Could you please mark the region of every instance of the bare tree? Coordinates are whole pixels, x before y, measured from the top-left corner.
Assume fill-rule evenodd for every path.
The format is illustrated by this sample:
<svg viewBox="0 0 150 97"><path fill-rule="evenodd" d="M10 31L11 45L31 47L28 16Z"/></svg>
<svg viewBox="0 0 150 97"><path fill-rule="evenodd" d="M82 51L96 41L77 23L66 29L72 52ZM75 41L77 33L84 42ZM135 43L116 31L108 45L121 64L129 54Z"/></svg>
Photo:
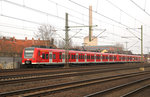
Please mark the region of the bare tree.
<svg viewBox="0 0 150 97"><path fill-rule="evenodd" d="M48 43L54 44L52 43L54 40L54 38L53 38L55 34L56 30L55 29L52 25L46 24L41 25L38 29L38 33L35 33L35 38L39 38L43 40L45 40L45 41L47 46L51 44ZM46 42L46 41L47 41L48 42Z"/></svg>
<svg viewBox="0 0 150 97"><path fill-rule="evenodd" d="M58 47L64 49L65 47L65 41L63 40L58 40Z"/></svg>
<svg viewBox="0 0 150 97"><path fill-rule="evenodd" d="M58 45L59 48L65 49L65 41L63 40L59 40ZM70 38L69 43L69 48L73 47L72 46L72 40Z"/></svg>
<svg viewBox="0 0 150 97"><path fill-rule="evenodd" d="M116 43L115 46L123 49L124 48L123 44L119 43Z"/></svg>

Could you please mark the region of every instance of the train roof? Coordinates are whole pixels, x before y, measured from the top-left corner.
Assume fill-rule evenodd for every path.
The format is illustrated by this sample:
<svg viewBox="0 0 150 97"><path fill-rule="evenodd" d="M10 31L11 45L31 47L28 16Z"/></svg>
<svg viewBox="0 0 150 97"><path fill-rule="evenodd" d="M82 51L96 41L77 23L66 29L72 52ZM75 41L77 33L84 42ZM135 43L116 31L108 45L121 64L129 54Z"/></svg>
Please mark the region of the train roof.
<svg viewBox="0 0 150 97"><path fill-rule="evenodd" d="M76 53L80 53L93 54L97 54L110 55L116 55L129 56L136 56L141 57L138 55L133 55L121 54L107 53L93 52L85 51L81 51L69 50L69 52ZM54 51L59 52L65 52L65 50L63 49L56 49L46 48L42 48L32 47L28 47L29 49L33 49L46 50ZM25 49L27 49L26 47Z"/></svg>

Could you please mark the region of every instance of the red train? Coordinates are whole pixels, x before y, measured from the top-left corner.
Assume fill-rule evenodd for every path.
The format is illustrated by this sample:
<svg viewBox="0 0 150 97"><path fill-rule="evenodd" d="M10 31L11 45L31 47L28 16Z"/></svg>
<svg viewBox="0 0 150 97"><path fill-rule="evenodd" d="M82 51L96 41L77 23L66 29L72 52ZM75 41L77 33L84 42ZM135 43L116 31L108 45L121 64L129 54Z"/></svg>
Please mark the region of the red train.
<svg viewBox="0 0 150 97"><path fill-rule="evenodd" d="M75 64L79 63L83 64L88 63L103 63L126 62L139 62L141 61L141 57L136 55L131 55L119 54L103 53L96 52L82 51L74 51L70 50L69 53L68 57L69 63ZM28 65L39 64L49 65L54 64L64 64L65 62L65 50L58 49L54 49L40 48L28 47L30 48L26 48L23 50L22 59L22 64Z"/></svg>

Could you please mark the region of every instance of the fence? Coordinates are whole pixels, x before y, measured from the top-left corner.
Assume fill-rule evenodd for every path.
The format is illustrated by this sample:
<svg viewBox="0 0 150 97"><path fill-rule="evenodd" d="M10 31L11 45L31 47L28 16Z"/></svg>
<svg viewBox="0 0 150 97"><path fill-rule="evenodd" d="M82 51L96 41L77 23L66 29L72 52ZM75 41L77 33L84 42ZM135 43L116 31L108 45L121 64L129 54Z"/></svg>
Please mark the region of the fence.
<svg viewBox="0 0 150 97"><path fill-rule="evenodd" d="M13 69L20 68L21 62L21 54L14 53L0 52L0 69Z"/></svg>

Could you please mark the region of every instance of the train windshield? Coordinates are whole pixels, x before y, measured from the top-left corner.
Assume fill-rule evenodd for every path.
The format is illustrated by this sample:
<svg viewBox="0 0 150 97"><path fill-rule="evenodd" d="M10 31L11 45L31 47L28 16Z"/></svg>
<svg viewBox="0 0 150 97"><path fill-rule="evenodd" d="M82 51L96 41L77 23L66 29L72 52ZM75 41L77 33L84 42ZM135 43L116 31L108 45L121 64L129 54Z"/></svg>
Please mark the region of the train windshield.
<svg viewBox="0 0 150 97"><path fill-rule="evenodd" d="M24 53L24 57L27 58L32 58L34 50L34 48L26 48Z"/></svg>

